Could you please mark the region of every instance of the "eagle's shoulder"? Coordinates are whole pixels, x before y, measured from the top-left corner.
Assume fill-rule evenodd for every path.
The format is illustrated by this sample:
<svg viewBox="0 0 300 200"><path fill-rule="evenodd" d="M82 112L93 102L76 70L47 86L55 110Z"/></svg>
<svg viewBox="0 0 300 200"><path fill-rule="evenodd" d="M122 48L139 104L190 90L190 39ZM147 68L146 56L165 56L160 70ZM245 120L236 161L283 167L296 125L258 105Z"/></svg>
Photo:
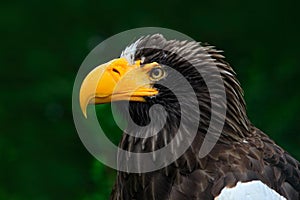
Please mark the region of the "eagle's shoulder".
<svg viewBox="0 0 300 200"><path fill-rule="evenodd" d="M176 179L171 191L171 199L181 198L178 199L192 199L194 198L211 199L219 195L226 188L234 188L239 183L248 183L258 190L263 190L263 186L268 187L264 191L271 194L270 191L276 191L279 195L289 199L299 199L300 183L300 166L298 161L292 157L265 134L257 128L253 127L251 136L247 137L240 141L227 144L221 143L217 143L212 151L205 157L198 160L198 165L195 170L190 173L186 173L181 170ZM240 187L236 187L243 190L249 186L247 185ZM188 167L181 167L182 170ZM258 183L256 186L254 183Z"/></svg>
<svg viewBox="0 0 300 200"><path fill-rule="evenodd" d="M238 200L242 199L247 200L257 199L264 200L286 200L286 198L282 196L272 189L265 184L260 181L249 181L251 182L241 183L243 182L238 182L235 187L229 188L227 187L222 190L219 196L216 197L215 200Z"/></svg>

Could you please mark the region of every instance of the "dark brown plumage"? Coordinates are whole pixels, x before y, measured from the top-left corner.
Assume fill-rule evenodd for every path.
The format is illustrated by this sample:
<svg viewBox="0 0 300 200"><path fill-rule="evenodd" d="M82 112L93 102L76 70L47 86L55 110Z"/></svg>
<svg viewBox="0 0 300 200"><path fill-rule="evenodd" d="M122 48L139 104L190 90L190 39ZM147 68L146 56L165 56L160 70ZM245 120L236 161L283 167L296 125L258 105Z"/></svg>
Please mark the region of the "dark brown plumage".
<svg viewBox="0 0 300 200"><path fill-rule="evenodd" d="M218 195L224 187L233 187L238 181L245 182L256 180L260 180L286 198L296 200L300 199L300 164L285 151L271 140L268 136L251 124L246 114L245 103L243 99L243 92L233 70L218 50L211 46L201 46L195 42L191 42L171 40L167 40L162 36L158 34L141 38L136 44L136 50L132 55L134 60L143 60L143 64L154 62L172 67L182 74L192 86L197 96L201 113L201 118L197 134L190 147L181 157L171 164L157 171L139 174L123 172L119 172L112 192L111 199L169 199L173 200L196 199L212 199ZM188 128L193 120L193 110L191 106L189 117L184 118L179 114L180 106L175 96L171 91L175 90L184 97L186 105L191 104L185 89L180 89L180 80L170 72L166 78L175 85L171 88L162 87L164 79L154 85L160 92L154 97L145 97L146 102L130 102L130 107L126 108L123 102L116 103L120 111L128 109L131 116L127 116L124 111L125 118L132 117L133 121L140 125L146 125L150 123L149 109L155 104L163 105L168 114L167 121L162 130L155 136L144 139L134 137L124 133L123 137L120 143L120 148L133 152L150 152L161 148L169 143L178 129L180 119ZM211 97L208 91L207 84L203 79L204 74L198 74L197 68L209 68L214 65L218 66L226 91L227 105L216 105L220 107L227 106L226 119L221 135L217 143L209 154L203 158L198 158L198 153L206 133L211 115ZM126 131L138 134L130 123ZM155 130L155 125L141 134L146 135ZM126 158L120 157L120 164L126 165ZM159 111L153 118L160 119ZM220 89L218 84L214 89ZM179 55L186 55L184 59ZM190 65L193 59L194 66ZM143 162L136 164L142 166ZM183 136L182 141L186 140Z"/></svg>

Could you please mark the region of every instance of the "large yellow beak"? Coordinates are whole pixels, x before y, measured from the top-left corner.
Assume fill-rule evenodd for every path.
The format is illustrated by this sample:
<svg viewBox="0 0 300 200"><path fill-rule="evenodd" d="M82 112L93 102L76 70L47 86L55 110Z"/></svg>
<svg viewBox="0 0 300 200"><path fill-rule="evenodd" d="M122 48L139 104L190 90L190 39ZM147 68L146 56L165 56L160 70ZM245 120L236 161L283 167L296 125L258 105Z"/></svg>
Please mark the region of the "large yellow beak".
<svg viewBox="0 0 300 200"><path fill-rule="evenodd" d="M97 67L88 74L83 81L80 90L80 103L81 109L85 117L87 117L86 110L87 106L91 103L96 104L106 103L114 101L127 100L145 102L144 96L154 96L159 92L153 87L149 78L149 70L154 66L148 67L140 67L140 62L138 61L134 64L129 64L125 58L119 58Z"/></svg>

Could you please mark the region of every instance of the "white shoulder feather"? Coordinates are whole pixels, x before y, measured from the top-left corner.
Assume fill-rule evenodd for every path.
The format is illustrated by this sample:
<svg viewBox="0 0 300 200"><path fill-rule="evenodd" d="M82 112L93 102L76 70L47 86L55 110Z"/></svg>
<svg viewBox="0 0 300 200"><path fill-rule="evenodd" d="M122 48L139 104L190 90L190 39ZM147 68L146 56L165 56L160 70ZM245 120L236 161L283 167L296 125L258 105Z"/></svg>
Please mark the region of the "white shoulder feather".
<svg viewBox="0 0 300 200"><path fill-rule="evenodd" d="M260 181L255 180L257 181L246 182L244 183L238 182L235 187L229 188L227 187L222 190L219 196L216 197L215 200L286 200L286 198L285 198L272 189L270 188L265 184Z"/></svg>

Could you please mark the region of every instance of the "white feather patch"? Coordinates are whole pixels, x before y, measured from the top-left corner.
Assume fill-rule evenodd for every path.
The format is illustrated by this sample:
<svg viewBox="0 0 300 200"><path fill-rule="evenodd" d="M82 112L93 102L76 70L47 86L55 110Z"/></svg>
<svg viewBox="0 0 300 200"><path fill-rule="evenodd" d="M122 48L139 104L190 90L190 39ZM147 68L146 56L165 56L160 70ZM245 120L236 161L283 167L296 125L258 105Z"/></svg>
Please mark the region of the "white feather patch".
<svg viewBox="0 0 300 200"><path fill-rule="evenodd" d="M270 188L265 184L260 181L256 180L257 181L246 182L244 183L238 182L235 187L229 188L225 187L221 192L220 195L215 198L215 200L286 200L286 198L285 198L272 189Z"/></svg>
<svg viewBox="0 0 300 200"><path fill-rule="evenodd" d="M123 50L120 56L121 57L126 58L129 63L134 64L136 49L137 51L138 42L139 44L140 40L139 38L137 41L126 47L124 51Z"/></svg>

